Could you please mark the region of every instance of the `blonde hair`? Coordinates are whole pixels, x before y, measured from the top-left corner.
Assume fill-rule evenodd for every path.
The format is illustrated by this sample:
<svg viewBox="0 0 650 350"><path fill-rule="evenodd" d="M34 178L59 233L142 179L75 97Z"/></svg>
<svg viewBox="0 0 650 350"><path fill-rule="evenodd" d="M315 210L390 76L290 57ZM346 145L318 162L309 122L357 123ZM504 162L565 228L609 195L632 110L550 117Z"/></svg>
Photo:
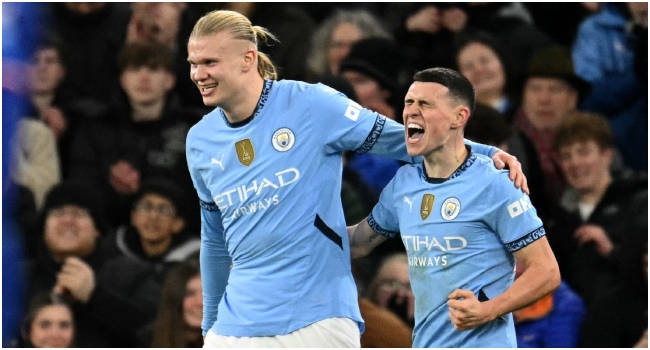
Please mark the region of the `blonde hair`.
<svg viewBox="0 0 650 350"><path fill-rule="evenodd" d="M272 79L276 80L278 77L276 68L269 57L264 53L257 50L259 40L266 43L269 38L279 42L279 40L265 28L258 26L253 26L249 19L237 12L228 10L215 10L205 15L197 21L191 33L190 38L206 36L223 32L227 32L231 34L234 39L248 41L254 44L258 55L258 62L257 69L261 77L265 79Z"/></svg>

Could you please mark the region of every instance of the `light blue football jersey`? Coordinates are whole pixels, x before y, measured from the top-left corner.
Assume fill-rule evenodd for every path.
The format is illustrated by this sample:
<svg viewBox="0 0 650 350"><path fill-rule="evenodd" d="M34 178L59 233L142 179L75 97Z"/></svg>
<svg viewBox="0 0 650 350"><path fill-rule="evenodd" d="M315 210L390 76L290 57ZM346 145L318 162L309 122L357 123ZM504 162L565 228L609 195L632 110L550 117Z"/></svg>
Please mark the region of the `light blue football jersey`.
<svg viewBox="0 0 650 350"><path fill-rule="evenodd" d="M357 321L363 332L363 323L359 310L356 286L351 273L349 244L340 195L342 178L342 151L347 150L366 151L413 163L406 151L403 126L376 113L362 108L342 94L322 84L310 84L287 80L269 81L265 85L257 107L252 116L242 123L230 124L219 107L208 114L189 131L186 144L188 166L202 206L201 261L204 303L203 335L211 328L216 334L231 336L270 336L286 334L326 318L345 317ZM497 149L477 144L488 155Z"/></svg>
<svg viewBox="0 0 650 350"><path fill-rule="evenodd" d="M503 293L513 282L515 261L511 253L535 241L546 233L528 197L509 180L507 171L497 170L490 158L470 152L467 159L448 179L432 179L427 177L422 164L409 164L402 167L380 195L380 199L367 221L378 233L391 237L399 231L408 256L410 281L415 298L415 324L412 347L517 347L512 315L507 314L473 330L459 332L455 330L448 315L447 298L455 289L472 290L481 302Z"/></svg>

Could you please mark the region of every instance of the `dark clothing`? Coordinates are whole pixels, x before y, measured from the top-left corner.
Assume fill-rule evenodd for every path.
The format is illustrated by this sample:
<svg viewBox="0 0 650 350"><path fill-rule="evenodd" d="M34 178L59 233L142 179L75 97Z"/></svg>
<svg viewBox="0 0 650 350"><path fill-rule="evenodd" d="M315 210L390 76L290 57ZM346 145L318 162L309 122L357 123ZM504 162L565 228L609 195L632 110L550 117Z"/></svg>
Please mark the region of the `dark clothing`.
<svg viewBox="0 0 650 350"><path fill-rule="evenodd" d="M152 257L146 254L139 239L139 235L133 226L121 226L115 233L108 236L108 244L111 250L123 256L131 258L141 263L149 265L159 281L162 289L162 284L167 271L176 264L186 260L189 257L199 252L200 248L200 239L195 236L183 231L173 236L173 241L168 251L160 256Z"/></svg>
<svg viewBox="0 0 650 350"><path fill-rule="evenodd" d="M597 299L592 307L588 312L581 331L580 347L589 348L631 348L638 342L648 326L648 308L647 289L645 294L636 293L623 286L615 291L611 291Z"/></svg>
<svg viewBox="0 0 650 350"><path fill-rule="evenodd" d="M103 245L97 247L95 251L83 261L89 264L95 273L95 280L96 286L87 304L73 302L73 310L76 328L75 333L75 346L82 347L135 347L142 346L137 339L135 331L154 318L157 308L157 304L145 301L157 291L148 282L149 271L142 269L132 261L116 261ZM56 282L56 276L61 268L61 263L54 261L48 253L40 254L40 258L32 263L30 270L31 274L30 295L34 295L39 292L51 291Z"/></svg>
<svg viewBox="0 0 650 350"><path fill-rule="evenodd" d="M106 204L110 223L113 229L129 222L132 196L120 194L113 189L109 182L110 168L119 161L126 161L139 171L141 183L147 179L162 178L172 181L186 194L193 193L194 188L190 178L185 155L185 140L188 131L201 117L191 110L181 108L170 102L166 107L160 119L153 121L135 122L131 120L131 111L125 107L117 108L101 118L80 125L74 138L71 159L72 166L70 178L88 181L96 186ZM189 201L178 208L187 210L187 221L189 232L199 232L199 202Z"/></svg>
<svg viewBox="0 0 650 350"><path fill-rule="evenodd" d="M647 179L619 179L613 181L587 220L583 221L578 212L576 199L570 200L568 195L563 196L562 206L552 215L554 219L545 221L549 243L555 254L564 280L582 297L588 307L592 304L597 297L617 287L621 282L618 264L620 246L627 236L633 235L638 228L634 224L634 217L640 208L633 208L634 198L647 189ZM597 252L592 244L578 246L577 241L573 236L577 228L584 224L598 225L602 227L614 245L614 249L608 258L604 258Z"/></svg>
<svg viewBox="0 0 650 350"><path fill-rule="evenodd" d="M95 100L109 105L119 90L119 71L117 65L117 57L126 39L127 26L131 16L130 6L126 3L106 3L105 7L93 13L86 15L77 14L67 9L64 3L52 3L50 8L54 27L65 43L66 47L66 76L63 83L78 99L88 99Z"/></svg>

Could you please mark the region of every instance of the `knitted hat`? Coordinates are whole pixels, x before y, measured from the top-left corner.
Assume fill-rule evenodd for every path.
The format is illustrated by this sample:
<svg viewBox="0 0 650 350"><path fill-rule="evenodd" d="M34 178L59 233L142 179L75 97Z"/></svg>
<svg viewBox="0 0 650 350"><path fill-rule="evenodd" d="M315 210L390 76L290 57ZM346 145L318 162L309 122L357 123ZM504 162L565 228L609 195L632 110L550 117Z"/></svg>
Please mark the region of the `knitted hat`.
<svg viewBox="0 0 650 350"><path fill-rule="evenodd" d="M398 86L399 72L401 61L399 48L393 41L383 38L366 38L355 43L346 58L342 61L340 69L341 73L348 71L356 71L375 79L385 88L389 89L395 94Z"/></svg>
<svg viewBox="0 0 650 350"><path fill-rule="evenodd" d="M588 82L578 76L575 72L570 51L566 48L562 46L553 46L540 49L534 54L529 62L529 68L528 77L545 77L562 79L574 87L578 91L580 96L583 97L588 94L591 86Z"/></svg>
<svg viewBox="0 0 650 350"><path fill-rule="evenodd" d="M47 195L43 209L43 223L50 210L59 208L68 205L72 205L80 207L88 211L97 229L103 234L107 232L108 228L105 217L104 209L97 193L89 184L72 180L61 183L54 187Z"/></svg>

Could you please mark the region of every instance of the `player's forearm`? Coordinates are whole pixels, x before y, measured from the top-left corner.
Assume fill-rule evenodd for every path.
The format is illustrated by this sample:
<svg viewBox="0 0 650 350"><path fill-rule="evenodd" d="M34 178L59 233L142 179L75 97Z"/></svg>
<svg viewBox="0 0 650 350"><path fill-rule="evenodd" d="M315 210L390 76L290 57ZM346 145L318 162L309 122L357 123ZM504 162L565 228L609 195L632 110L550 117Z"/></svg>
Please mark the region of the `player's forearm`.
<svg viewBox="0 0 650 350"><path fill-rule="evenodd" d="M368 225L365 219L363 221L356 225L348 227L348 233L350 244L351 255L353 259L365 256L371 252L375 247L385 241L386 237L379 235Z"/></svg>
<svg viewBox="0 0 650 350"><path fill-rule="evenodd" d="M560 276L557 264L553 263L543 264L537 264L530 267L518 278L514 282L505 292L491 300L486 302L489 306L491 311L491 319L497 318L503 315L525 307L537 301L543 297L557 289L560 283Z"/></svg>

